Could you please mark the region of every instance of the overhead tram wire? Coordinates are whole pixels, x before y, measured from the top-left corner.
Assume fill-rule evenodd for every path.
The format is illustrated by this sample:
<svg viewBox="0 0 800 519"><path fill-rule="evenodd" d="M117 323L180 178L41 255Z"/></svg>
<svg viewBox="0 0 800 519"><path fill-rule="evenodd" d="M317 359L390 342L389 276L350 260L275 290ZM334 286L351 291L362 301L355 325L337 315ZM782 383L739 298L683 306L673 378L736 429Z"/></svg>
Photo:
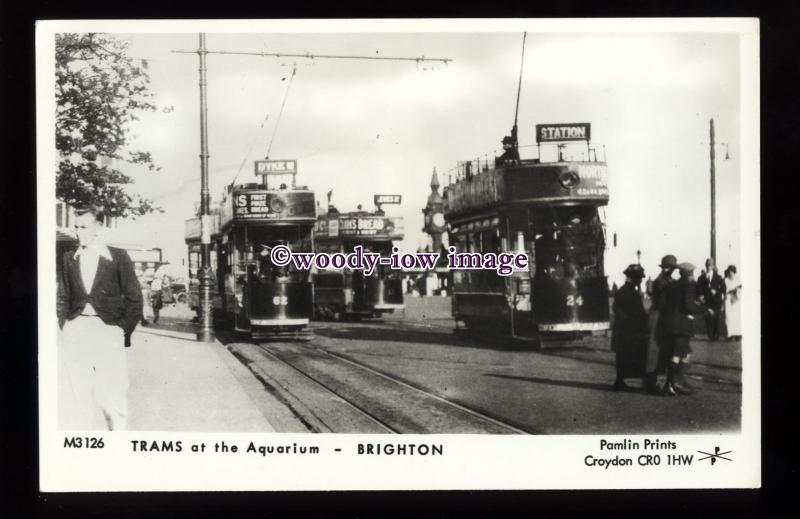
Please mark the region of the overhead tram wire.
<svg viewBox="0 0 800 519"><path fill-rule="evenodd" d="M349 59L366 60L389 61L410 61L418 64L422 62L440 62L446 65L455 60L449 58L428 58L424 56L412 57L374 56L342 55L332 55L305 53L301 54L289 53L249 52L243 51L212 51L206 50L205 54L236 55L244 55L264 57L289 57L309 59ZM256 142L254 142L238 171L231 184L232 185L238 177ZM291 82L296 74L296 65L295 65L281 108L282 113ZM172 50L173 53L196 54L197 50ZM275 134L274 132L266 155L269 156ZM280 114L276 123L275 132L280 121Z"/></svg>
<svg viewBox="0 0 800 519"><path fill-rule="evenodd" d="M269 159L274 139L277 133L278 128L280 123L282 114L286 103L293 80L296 74L296 64L293 68L292 72L279 112L268 147L265 159Z"/></svg>
<svg viewBox="0 0 800 519"><path fill-rule="evenodd" d="M279 112L268 147L266 155L266 159L268 159L271 151L272 146L288 96L291 85L296 73L296 64L293 68L290 78ZM259 139L259 135L257 133L236 174L230 184L232 187L242 170L248 159L251 155L253 150ZM268 113L258 129L262 129L269 118L269 114Z"/></svg>
<svg viewBox="0 0 800 519"><path fill-rule="evenodd" d="M410 61L419 63L428 61L444 63L446 65L455 60L448 58L428 58L424 56L416 57L367 56L349 55L331 55L306 53L302 54L285 53L252 52L240 51L206 51L207 54L238 55L245 55L282 58L280 57L315 59L345 59L406 61ZM178 53L197 54L196 50L173 50L172 53Z"/></svg>
<svg viewBox="0 0 800 519"><path fill-rule="evenodd" d="M414 62L418 64L424 62L439 62L447 65L454 60L450 58L429 58L424 56L414 57L378 56L338 55L314 54L306 52L301 54L288 53L251 52L243 51L213 51L204 49L204 54L236 55L247 55L251 56L285 58L322 59L347 59L362 60L385 61L407 61ZM239 169L239 170L230 185L234 184L255 144L255 141ZM172 50L171 53L192 54L197 54L198 50ZM294 77L296 69L296 64L293 72L292 79ZM286 95L288 96L288 86ZM271 140L270 149L272 144Z"/></svg>
<svg viewBox="0 0 800 519"><path fill-rule="evenodd" d="M232 187L242 170L251 154L257 143L259 139L258 131L255 136L252 143L238 169L235 175L230 184ZM266 123L269 118L269 113L267 113L264 119L260 125L258 129L263 129Z"/></svg>

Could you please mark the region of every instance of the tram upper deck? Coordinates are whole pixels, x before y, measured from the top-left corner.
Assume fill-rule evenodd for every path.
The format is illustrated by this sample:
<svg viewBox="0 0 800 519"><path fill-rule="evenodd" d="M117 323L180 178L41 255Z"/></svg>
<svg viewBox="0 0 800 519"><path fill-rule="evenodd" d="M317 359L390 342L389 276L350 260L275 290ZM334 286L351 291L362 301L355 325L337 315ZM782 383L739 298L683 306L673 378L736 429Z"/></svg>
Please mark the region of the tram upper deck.
<svg viewBox="0 0 800 519"><path fill-rule="evenodd" d="M486 160L464 161L459 163L456 169L455 181L445 188L447 205L445 215L446 219L452 222L464 216L468 217L477 211L510 204L537 204L541 205L588 204L598 206L606 205L610 199L607 183L607 166L603 152L595 147L585 147L581 150L558 145L555 155L550 154L547 146L538 146L539 153L535 158L499 163Z"/></svg>

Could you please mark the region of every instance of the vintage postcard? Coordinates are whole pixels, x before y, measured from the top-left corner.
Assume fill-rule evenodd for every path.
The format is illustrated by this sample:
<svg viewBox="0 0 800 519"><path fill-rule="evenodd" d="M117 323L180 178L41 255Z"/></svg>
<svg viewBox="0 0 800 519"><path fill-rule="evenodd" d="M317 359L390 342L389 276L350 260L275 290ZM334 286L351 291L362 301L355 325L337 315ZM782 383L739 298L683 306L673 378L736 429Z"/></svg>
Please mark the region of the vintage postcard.
<svg viewBox="0 0 800 519"><path fill-rule="evenodd" d="M760 416L759 20L717 19L95 21L41 21L36 30L38 196L40 489L45 492L225 490L749 488L761 486Z"/></svg>

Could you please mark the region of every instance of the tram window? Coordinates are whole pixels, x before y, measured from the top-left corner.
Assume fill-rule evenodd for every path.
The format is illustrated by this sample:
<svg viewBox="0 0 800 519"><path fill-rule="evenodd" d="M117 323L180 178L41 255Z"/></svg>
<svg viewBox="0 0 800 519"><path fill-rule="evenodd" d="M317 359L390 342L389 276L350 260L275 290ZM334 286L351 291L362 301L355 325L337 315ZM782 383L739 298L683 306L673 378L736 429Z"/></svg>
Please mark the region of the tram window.
<svg viewBox="0 0 800 519"><path fill-rule="evenodd" d="M269 227L253 227L248 229L248 240L255 250L251 261L254 266L250 272L264 279L269 279L273 281L279 278L288 277L295 281L306 281L310 273L306 270L299 270L292 264L282 267L271 264L270 255L272 248L278 245L288 246L294 252L311 252L311 241L305 235L302 228L295 226L288 226L283 228Z"/></svg>
<svg viewBox="0 0 800 519"><path fill-rule="evenodd" d="M469 233L467 236L467 252L473 253L480 252L480 243L479 239L480 233Z"/></svg>
<svg viewBox="0 0 800 519"><path fill-rule="evenodd" d="M485 253L488 252L497 252L501 250L500 245L500 239L496 229L491 229L481 232L481 239L482 243L481 252Z"/></svg>
<svg viewBox="0 0 800 519"><path fill-rule="evenodd" d="M591 206L574 206L570 207L552 207L536 210L533 214L533 226L536 231L536 256L537 274L545 274L551 277L571 279L582 277L603 275L602 258L604 241L601 222L596 208Z"/></svg>

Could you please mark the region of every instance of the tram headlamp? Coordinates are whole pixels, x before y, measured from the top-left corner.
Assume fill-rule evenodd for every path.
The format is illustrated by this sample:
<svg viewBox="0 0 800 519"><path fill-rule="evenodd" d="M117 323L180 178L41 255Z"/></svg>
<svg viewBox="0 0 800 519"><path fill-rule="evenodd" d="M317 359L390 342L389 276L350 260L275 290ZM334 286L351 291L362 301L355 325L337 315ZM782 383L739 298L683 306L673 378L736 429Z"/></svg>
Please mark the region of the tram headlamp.
<svg viewBox="0 0 800 519"><path fill-rule="evenodd" d="M286 202L281 198L277 197L272 199L269 203L271 210L275 213L279 213L283 212L286 206Z"/></svg>
<svg viewBox="0 0 800 519"><path fill-rule="evenodd" d="M531 280L527 278L517 279L517 294L531 294Z"/></svg>
<svg viewBox="0 0 800 519"><path fill-rule="evenodd" d="M560 184L566 189L573 189L579 185L581 180L577 172L567 170L560 175L559 180Z"/></svg>

